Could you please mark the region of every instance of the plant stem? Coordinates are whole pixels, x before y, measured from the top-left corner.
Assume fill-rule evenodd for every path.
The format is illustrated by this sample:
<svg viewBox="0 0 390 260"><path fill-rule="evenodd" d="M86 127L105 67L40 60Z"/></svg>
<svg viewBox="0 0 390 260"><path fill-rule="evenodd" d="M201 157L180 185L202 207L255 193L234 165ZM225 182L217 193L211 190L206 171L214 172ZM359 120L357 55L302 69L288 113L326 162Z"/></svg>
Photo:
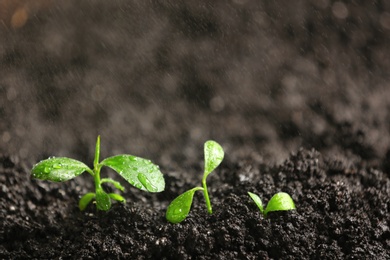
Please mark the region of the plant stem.
<svg viewBox="0 0 390 260"><path fill-rule="evenodd" d="M100 176L100 172L101 166L99 165L100 149L100 135L98 135L95 148L94 169L93 167L94 176L95 186L96 192L98 189L102 189L101 184Z"/></svg>
<svg viewBox="0 0 390 260"><path fill-rule="evenodd" d="M96 169L99 162L100 152L100 134L97 138L95 149L94 167L94 169Z"/></svg>
<svg viewBox="0 0 390 260"><path fill-rule="evenodd" d="M212 208L211 203L209 197L206 181L207 176L204 174L202 181L204 195L206 203L207 209L209 214L212 214Z"/></svg>

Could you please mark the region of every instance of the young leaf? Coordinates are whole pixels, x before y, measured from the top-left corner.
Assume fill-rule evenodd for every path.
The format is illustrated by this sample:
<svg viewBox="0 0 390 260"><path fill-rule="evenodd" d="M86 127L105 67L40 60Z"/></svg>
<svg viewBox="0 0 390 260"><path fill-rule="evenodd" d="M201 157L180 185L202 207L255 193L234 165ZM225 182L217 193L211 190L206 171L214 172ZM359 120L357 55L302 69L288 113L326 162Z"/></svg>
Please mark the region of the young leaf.
<svg viewBox="0 0 390 260"><path fill-rule="evenodd" d="M114 193L110 193L107 195L109 195L111 199L124 203L126 203L126 200L121 195Z"/></svg>
<svg viewBox="0 0 390 260"><path fill-rule="evenodd" d="M264 212L265 217L266 216L268 212L276 211L280 211L296 209L295 205L290 195L284 192L280 192L278 193L277 193L272 197L268 203L266 208Z"/></svg>
<svg viewBox="0 0 390 260"><path fill-rule="evenodd" d="M79 208L81 211L85 210L85 209L90 202L91 202L94 197L95 199L95 193L88 193L86 194L80 199L79 204Z"/></svg>
<svg viewBox="0 0 390 260"><path fill-rule="evenodd" d="M197 190L203 190L203 188L201 187L196 187L192 189L187 191L180 195L171 202L167 209L166 216L166 218L169 222L174 223L178 223L184 220L187 216L188 215L191 208L192 203L194 194Z"/></svg>
<svg viewBox="0 0 390 260"><path fill-rule="evenodd" d="M249 195L258 207L261 213L264 214L264 210L262 202L259 196L253 193L249 192L248 193Z"/></svg>
<svg viewBox="0 0 390 260"><path fill-rule="evenodd" d="M113 169L131 184L138 188L142 190L146 190L150 192L159 192L164 190L165 186L165 182L163 176L158 167L149 160L134 156L124 154L110 157L102 161L100 164L107 166Z"/></svg>
<svg viewBox="0 0 390 260"><path fill-rule="evenodd" d="M204 170L204 176L207 177L222 161L224 157L224 150L217 142L210 140L206 142L205 141L204 148L205 163Z"/></svg>
<svg viewBox="0 0 390 260"><path fill-rule="evenodd" d="M96 205L98 210L108 211L111 207L111 200L109 195L100 188L96 190Z"/></svg>
<svg viewBox="0 0 390 260"><path fill-rule="evenodd" d="M118 182L113 180L110 178L103 178L102 180L101 178L100 184L105 183L110 183L114 185L114 187L121 191L124 191L124 187Z"/></svg>
<svg viewBox="0 0 390 260"><path fill-rule="evenodd" d="M82 173L87 170L91 171L88 166L81 162L76 160L64 157L56 157L58 158L53 157L42 161L38 163L33 167L32 172L32 177L43 180L48 180L58 182L63 182L71 179L78 176Z"/></svg>

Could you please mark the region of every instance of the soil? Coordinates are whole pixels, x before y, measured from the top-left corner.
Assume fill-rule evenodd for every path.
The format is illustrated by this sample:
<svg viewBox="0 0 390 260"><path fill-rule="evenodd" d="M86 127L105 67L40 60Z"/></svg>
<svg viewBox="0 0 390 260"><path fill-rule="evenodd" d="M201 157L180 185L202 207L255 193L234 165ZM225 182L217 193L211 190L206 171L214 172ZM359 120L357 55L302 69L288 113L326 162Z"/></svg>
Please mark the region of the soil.
<svg viewBox="0 0 390 260"><path fill-rule="evenodd" d="M366 259L390 259L390 104L390 44L390 5L385 1L257 1L251 0L217 1L57 1L41 0L37 2L2 0L0 7L0 259ZM127 184L123 195L127 200L126 205L116 204L107 212L98 212L92 204L82 213L77 208L78 198L93 189L92 178L86 174L64 183L54 183L32 179L29 172L33 164L50 156L66 156L91 164L93 160L94 143L99 133L102 139L102 158L121 153L127 153L151 159L160 166L166 181L166 190L156 194L143 192ZM170 201L189 188L200 185L203 165L203 143L209 139L217 140L225 149L225 160L207 180L214 213L207 213L201 193L196 194L191 212L186 220L179 224L170 224L165 219L165 211ZM295 202L297 210L271 213L265 219L247 195L248 191L256 193L266 202L278 191L288 192ZM105 169L102 174L124 182L111 171Z"/></svg>

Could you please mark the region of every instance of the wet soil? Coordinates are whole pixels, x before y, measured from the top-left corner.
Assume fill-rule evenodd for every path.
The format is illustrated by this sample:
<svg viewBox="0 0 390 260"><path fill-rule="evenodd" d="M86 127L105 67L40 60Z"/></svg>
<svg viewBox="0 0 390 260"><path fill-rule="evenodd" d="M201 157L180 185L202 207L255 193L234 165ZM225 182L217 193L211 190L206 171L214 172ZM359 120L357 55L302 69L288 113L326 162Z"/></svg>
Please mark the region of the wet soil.
<svg viewBox="0 0 390 260"><path fill-rule="evenodd" d="M42 0L33 5L27 1L0 1L0 204L0 258L5 259L352 259L390 259L390 204L390 82L390 5L383 1L354 2L320 1L212 1L65 1L59 3ZM102 158L125 152L151 159L160 166L166 181L166 191L156 194L145 193L125 184L127 205L115 204L109 212L97 212L92 204L82 213L77 207L79 197L93 189L92 179L86 174L65 183L53 183L31 179L29 172L33 163L50 156L67 156L92 164L94 143L98 134L102 136ZM170 201L189 188L200 185L203 165L203 143L210 138L218 141L225 149L225 161L207 180L215 214L208 215L201 193L195 195L192 211L183 223L172 225L165 220L165 210ZM266 202L278 191L289 192L296 204L298 210L272 213L265 220L247 194L247 190L256 193ZM102 174L121 180L119 176L105 169Z"/></svg>

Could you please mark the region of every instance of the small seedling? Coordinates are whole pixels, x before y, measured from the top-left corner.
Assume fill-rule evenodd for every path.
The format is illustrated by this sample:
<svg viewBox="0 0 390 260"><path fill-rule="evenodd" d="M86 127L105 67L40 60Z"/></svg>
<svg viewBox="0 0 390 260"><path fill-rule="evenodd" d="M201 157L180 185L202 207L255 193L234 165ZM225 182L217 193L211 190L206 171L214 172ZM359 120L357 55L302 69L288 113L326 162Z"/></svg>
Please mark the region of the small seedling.
<svg viewBox="0 0 390 260"><path fill-rule="evenodd" d="M283 211L296 209L295 205L290 195L284 192L280 192L273 195L269 202L264 210L262 202L259 196L253 193L249 192L248 193L249 195L258 207L263 216L266 217L269 212L278 211Z"/></svg>
<svg viewBox="0 0 390 260"><path fill-rule="evenodd" d="M205 156L204 172L202 182L202 187L196 187L189 190L180 195L172 201L168 207L166 214L166 218L169 222L174 223L178 223L184 220L188 215L192 204L194 193L199 190L203 191L207 209L210 215L212 212L212 208L208 192L206 181L207 176L222 162L224 156L224 152L222 147L215 141L210 140L204 143L204 158Z"/></svg>
<svg viewBox="0 0 390 260"><path fill-rule="evenodd" d="M78 176L86 171L91 174L94 179L95 185L95 193L87 193L80 199L79 204L80 210L84 210L91 201L95 198L97 210L108 211L111 207L111 199L125 203L125 199L121 195L114 193L106 193L102 187L102 183L109 183L119 190L124 192L124 187L118 182L110 178L100 178L101 167L106 166L114 170L128 182L137 188L145 191L154 192L160 192L164 190L165 186L165 182L163 176L158 167L149 160L126 154L118 155L104 159L103 161L99 162L100 152L100 136L97 136L95 155L93 169L81 162L76 160L64 157L52 157L36 164L32 169L32 176L37 179L54 181L55 182L64 182Z"/></svg>

